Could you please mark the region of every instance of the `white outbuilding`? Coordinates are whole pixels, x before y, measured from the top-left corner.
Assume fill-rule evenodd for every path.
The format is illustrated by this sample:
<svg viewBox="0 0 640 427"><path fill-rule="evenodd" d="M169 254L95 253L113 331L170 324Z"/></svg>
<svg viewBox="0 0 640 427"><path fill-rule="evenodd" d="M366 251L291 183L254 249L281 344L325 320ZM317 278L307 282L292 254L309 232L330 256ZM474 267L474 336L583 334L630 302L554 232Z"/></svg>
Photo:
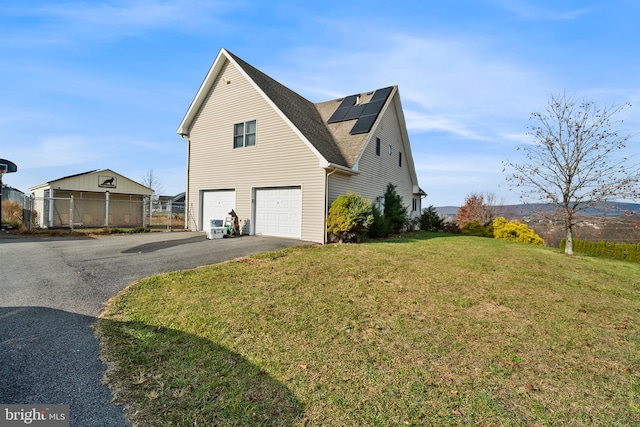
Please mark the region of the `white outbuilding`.
<svg viewBox="0 0 640 427"><path fill-rule="evenodd" d="M30 188L34 202L33 209L36 213L35 224L41 227L103 227L107 226L116 227L130 227L143 226L145 221L145 209L148 205L148 201L153 194L154 190L115 172L109 169L101 169L67 176Z"/></svg>

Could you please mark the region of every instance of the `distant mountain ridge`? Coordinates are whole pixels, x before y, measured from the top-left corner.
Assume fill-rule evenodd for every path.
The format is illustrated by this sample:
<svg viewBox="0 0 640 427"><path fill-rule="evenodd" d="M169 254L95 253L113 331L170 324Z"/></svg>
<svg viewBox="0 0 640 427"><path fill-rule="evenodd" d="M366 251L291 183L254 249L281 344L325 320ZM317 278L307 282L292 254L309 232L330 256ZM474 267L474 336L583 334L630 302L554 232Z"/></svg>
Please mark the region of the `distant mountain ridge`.
<svg viewBox="0 0 640 427"><path fill-rule="evenodd" d="M601 216L617 217L629 212L632 212L637 215L640 214L640 203L613 202L608 204L602 203L600 207L592 208L580 212L579 214L584 216L603 217ZM554 207L552 204L533 203L529 204L507 205L499 206L499 215L511 217L519 217L534 216L540 212L550 213L554 211ZM455 206L443 206L439 207L435 207L437 213L442 216L447 217L456 217L459 207Z"/></svg>

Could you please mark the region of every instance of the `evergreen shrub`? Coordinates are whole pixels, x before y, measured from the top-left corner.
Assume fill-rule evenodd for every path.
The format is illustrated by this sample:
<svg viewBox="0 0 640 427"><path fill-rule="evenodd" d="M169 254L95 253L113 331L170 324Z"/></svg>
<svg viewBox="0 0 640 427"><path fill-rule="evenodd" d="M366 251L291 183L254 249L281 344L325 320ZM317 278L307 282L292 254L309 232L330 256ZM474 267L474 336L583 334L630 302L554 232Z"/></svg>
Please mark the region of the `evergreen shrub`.
<svg viewBox="0 0 640 427"><path fill-rule="evenodd" d="M396 191L396 186L389 182L384 197L384 211L383 213L389 224L389 233L396 234L400 233L404 229L405 225L408 221L408 208L403 204L402 197Z"/></svg>
<svg viewBox="0 0 640 427"><path fill-rule="evenodd" d="M481 225L478 221L472 221L465 224L460 230L462 234L472 236L485 237L492 238L494 237L492 224L484 225L486 226Z"/></svg>
<svg viewBox="0 0 640 427"><path fill-rule="evenodd" d="M444 221L437 212L434 206L430 205L428 208L425 208L419 218L420 229L423 231L434 232L439 232L444 231Z"/></svg>
<svg viewBox="0 0 640 427"><path fill-rule="evenodd" d="M386 238L389 234L389 222L380 211L378 208L372 205L373 220L368 230L367 236L371 238Z"/></svg>
<svg viewBox="0 0 640 427"><path fill-rule="evenodd" d="M577 239L573 239L573 248L574 252L589 255L606 258L640 263L640 243L636 244L607 242L603 241L596 242ZM560 249L564 251L566 244L566 239L562 239L560 243Z"/></svg>
<svg viewBox="0 0 640 427"><path fill-rule="evenodd" d="M360 195L349 191L346 195L340 195L331 205L327 219L327 231L331 241L350 242L357 241L361 241L364 236L373 222L374 218L371 202Z"/></svg>

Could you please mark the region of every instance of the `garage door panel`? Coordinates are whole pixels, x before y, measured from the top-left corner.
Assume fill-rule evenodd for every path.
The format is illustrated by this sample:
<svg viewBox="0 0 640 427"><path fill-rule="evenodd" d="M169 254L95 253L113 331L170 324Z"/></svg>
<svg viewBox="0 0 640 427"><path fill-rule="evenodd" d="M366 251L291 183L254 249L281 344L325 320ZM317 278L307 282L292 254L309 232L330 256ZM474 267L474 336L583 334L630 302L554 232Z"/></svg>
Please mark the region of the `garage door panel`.
<svg viewBox="0 0 640 427"><path fill-rule="evenodd" d="M256 234L260 234L300 238L301 236L301 191L300 187L293 187L289 188L256 189L256 228L255 230Z"/></svg>
<svg viewBox="0 0 640 427"><path fill-rule="evenodd" d="M211 190L202 192L202 228L207 230L211 219L224 219L229 216L229 212L233 209L235 209L235 190Z"/></svg>

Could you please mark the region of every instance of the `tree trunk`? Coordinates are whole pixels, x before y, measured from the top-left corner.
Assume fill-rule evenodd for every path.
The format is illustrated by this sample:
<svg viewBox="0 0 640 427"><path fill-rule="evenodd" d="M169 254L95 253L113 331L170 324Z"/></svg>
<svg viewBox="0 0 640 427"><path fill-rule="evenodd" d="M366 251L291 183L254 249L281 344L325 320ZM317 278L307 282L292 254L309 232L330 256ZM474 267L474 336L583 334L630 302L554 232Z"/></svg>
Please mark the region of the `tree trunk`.
<svg viewBox="0 0 640 427"><path fill-rule="evenodd" d="M573 242L572 229L570 226L566 228L566 237L565 254L569 255L573 255Z"/></svg>

